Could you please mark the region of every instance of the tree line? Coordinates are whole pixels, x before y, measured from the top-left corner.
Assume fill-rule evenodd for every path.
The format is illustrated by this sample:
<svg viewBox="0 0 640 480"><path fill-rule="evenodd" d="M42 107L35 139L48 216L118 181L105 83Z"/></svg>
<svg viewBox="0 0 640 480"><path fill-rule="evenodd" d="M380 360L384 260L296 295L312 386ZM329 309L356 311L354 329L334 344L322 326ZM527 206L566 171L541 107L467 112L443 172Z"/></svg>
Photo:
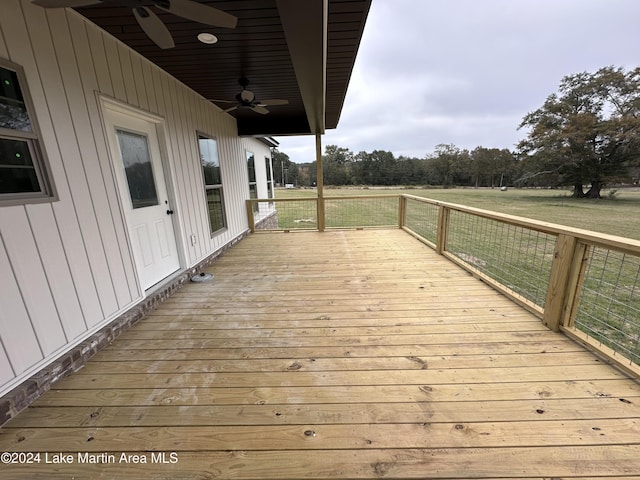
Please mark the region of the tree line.
<svg viewBox="0 0 640 480"><path fill-rule="evenodd" d="M453 145L438 145L435 152L423 158L397 157L391 152L382 150L354 153L346 148L327 144L323 158L323 172L325 185L343 186L356 185L378 185L382 186L403 185L483 186L495 186L512 184L518 175L518 163L513 153L506 149L502 149L478 147L472 151L460 149ZM282 183L290 183L300 186L313 186L316 182L316 162L300 164L292 163L286 154L275 150L273 156L274 177Z"/></svg>
<svg viewBox="0 0 640 480"><path fill-rule="evenodd" d="M563 77L557 92L551 94L540 108L526 115L518 128L527 129L527 137L517 145L515 150L480 147L471 150L461 149L452 144L441 144L423 158L395 157L392 152L381 150L355 153L346 148L335 145L326 145L323 159L324 184L337 186L358 185L422 185L491 187L506 186L533 187L550 187L571 186L576 197L600 198L602 188L615 184L637 184L640 177L640 67L626 73L622 68L606 67L594 73L582 73ZM273 156L274 177L276 181L301 186L313 186L317 182L315 161L302 164L292 163L286 153L275 150Z"/></svg>

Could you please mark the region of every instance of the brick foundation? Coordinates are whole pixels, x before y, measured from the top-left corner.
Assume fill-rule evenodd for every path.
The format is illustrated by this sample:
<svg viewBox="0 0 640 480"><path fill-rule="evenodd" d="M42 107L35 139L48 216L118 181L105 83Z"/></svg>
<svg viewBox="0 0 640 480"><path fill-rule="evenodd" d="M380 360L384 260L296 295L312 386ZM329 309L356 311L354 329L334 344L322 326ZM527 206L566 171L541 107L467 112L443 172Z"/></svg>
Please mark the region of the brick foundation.
<svg viewBox="0 0 640 480"><path fill-rule="evenodd" d="M256 222L255 226L256 230L276 230L279 228L278 217L277 211Z"/></svg>

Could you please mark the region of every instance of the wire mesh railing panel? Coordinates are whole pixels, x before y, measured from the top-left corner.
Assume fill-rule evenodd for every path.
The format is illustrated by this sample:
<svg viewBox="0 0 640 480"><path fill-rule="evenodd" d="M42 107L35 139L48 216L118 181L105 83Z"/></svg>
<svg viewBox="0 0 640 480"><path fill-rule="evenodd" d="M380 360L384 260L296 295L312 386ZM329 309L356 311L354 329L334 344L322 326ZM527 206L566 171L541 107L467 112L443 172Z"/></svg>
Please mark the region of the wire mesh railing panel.
<svg viewBox="0 0 640 480"><path fill-rule="evenodd" d="M438 214L439 208L436 204L428 203L410 198L406 198L405 226L431 243L435 244L437 240Z"/></svg>
<svg viewBox="0 0 640 480"><path fill-rule="evenodd" d="M258 214L254 213L254 217L256 224L256 230L293 230L318 229L317 218L317 201L314 197L307 199L279 201L273 199L268 202L257 202L259 212L268 209L272 213L262 221Z"/></svg>
<svg viewBox="0 0 640 480"><path fill-rule="evenodd" d="M544 307L555 249L556 237L542 232L462 212L451 210L450 214L446 250L467 264L503 285L518 295L540 307Z"/></svg>
<svg viewBox="0 0 640 480"><path fill-rule="evenodd" d="M640 257L593 246L591 251L585 273L575 318L575 327L635 363L640 365Z"/></svg>
<svg viewBox="0 0 640 480"><path fill-rule="evenodd" d="M398 221L399 201L397 196L371 196L367 197L348 198L346 197L324 197L325 204L326 228L336 228L379 227L398 226Z"/></svg>

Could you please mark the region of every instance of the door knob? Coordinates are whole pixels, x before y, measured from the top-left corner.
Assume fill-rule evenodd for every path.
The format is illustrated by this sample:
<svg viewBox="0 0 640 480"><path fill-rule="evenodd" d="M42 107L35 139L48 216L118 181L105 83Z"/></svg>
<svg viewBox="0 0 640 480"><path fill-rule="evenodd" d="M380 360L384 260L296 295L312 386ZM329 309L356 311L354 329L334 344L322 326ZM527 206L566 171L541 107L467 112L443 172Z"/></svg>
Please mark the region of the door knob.
<svg viewBox="0 0 640 480"><path fill-rule="evenodd" d="M167 215L173 215L174 213L174 211L170 209L166 211Z"/></svg>

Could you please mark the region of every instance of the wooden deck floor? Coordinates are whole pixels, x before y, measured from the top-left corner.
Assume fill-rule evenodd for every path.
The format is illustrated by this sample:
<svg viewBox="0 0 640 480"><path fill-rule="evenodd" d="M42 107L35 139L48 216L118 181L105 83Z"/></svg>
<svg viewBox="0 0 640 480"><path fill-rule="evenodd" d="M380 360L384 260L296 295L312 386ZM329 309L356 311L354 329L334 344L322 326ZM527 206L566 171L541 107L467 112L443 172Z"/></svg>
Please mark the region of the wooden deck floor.
<svg viewBox="0 0 640 480"><path fill-rule="evenodd" d="M0 451L41 452L40 463L0 465L0 478L8 478L329 479L420 478L640 478L640 386L560 334L549 332L537 319L400 230L250 235L210 268L216 279L210 284L190 284L0 431ZM58 452L71 452L70 464L44 463L63 459Z"/></svg>

